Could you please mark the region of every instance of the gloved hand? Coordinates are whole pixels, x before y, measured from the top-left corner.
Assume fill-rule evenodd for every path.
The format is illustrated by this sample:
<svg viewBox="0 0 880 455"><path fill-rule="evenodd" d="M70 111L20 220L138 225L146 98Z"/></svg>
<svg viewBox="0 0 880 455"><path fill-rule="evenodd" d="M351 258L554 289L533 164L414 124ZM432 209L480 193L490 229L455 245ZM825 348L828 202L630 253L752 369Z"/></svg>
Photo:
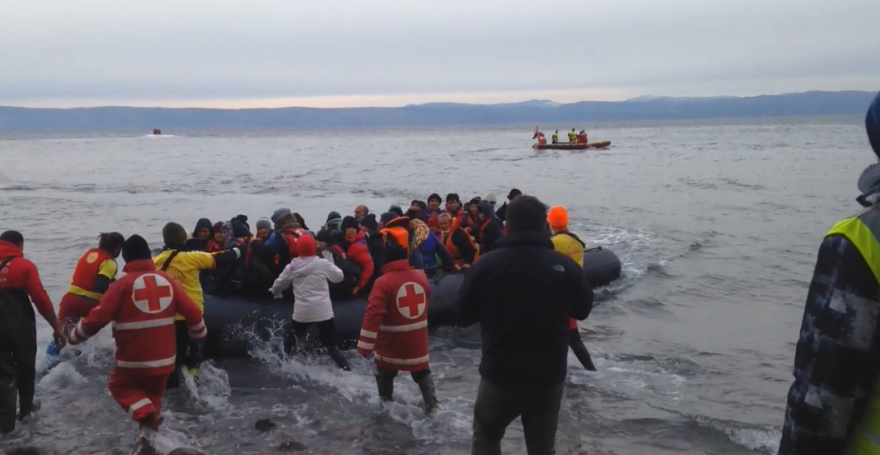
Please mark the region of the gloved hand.
<svg viewBox="0 0 880 455"><path fill-rule="evenodd" d="M199 364L204 360L204 353L206 341L205 337L193 340L190 341L190 345L192 354L191 357L194 361L194 363Z"/></svg>
<svg viewBox="0 0 880 455"><path fill-rule="evenodd" d="M325 249L322 253L323 258L332 263L335 263L334 257L331 251Z"/></svg>

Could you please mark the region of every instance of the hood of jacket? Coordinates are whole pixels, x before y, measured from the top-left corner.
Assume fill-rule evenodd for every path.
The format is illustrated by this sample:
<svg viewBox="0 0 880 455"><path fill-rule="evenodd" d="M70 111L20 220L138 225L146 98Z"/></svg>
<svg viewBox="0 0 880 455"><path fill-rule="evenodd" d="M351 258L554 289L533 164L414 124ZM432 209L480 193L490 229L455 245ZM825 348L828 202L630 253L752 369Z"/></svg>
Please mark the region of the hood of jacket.
<svg viewBox="0 0 880 455"><path fill-rule="evenodd" d="M22 248L6 241L0 241L0 256L0 260L4 260L8 257L23 257L23 253Z"/></svg>
<svg viewBox="0 0 880 455"><path fill-rule="evenodd" d="M325 260L316 256L310 256L308 257L297 257L292 260L290 264L291 276L296 278L304 276L315 272L319 269L320 265L317 261Z"/></svg>
<svg viewBox="0 0 880 455"><path fill-rule="evenodd" d="M275 231L279 232L287 228L301 228L295 217L292 213L288 212L287 213L278 218L275 222Z"/></svg>
<svg viewBox="0 0 880 455"><path fill-rule="evenodd" d="M207 229L210 233L210 238L214 238L213 237L215 233L214 226L209 219L205 218L200 218L197 222L193 230L192 235L194 238L200 229Z"/></svg>

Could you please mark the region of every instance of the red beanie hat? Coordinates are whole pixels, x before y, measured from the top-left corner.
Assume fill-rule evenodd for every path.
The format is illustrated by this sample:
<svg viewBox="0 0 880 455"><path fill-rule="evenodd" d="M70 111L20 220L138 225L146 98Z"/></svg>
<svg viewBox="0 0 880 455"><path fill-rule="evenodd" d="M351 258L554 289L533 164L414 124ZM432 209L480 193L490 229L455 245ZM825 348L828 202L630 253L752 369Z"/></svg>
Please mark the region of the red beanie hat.
<svg viewBox="0 0 880 455"><path fill-rule="evenodd" d="M301 236L297 241L296 246L297 255L300 257L305 257L316 256L317 251L315 240L311 236L306 234Z"/></svg>

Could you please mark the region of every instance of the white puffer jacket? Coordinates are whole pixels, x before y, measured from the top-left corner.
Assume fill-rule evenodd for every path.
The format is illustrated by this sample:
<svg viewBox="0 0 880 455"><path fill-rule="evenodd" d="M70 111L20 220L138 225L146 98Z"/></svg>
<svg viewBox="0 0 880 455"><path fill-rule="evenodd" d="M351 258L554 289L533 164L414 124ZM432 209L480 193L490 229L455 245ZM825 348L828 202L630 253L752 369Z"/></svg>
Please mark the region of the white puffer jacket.
<svg viewBox="0 0 880 455"><path fill-rule="evenodd" d="M340 283L344 277L343 272L332 262L315 256L294 258L285 268L270 290L277 298L286 286L292 285L295 301L292 319L303 323L326 321L334 317L329 291L328 280L333 283Z"/></svg>

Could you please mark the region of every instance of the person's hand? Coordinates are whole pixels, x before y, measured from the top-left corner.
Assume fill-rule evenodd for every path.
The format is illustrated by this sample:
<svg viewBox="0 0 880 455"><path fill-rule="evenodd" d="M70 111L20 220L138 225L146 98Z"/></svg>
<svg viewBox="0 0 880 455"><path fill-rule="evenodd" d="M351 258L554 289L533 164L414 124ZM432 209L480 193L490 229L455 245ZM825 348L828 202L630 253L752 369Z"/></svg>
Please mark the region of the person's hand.
<svg viewBox="0 0 880 455"><path fill-rule="evenodd" d="M53 338L56 345L56 349L60 351L62 349L66 346L67 342L66 338L62 332L56 328L53 334Z"/></svg>
<svg viewBox="0 0 880 455"><path fill-rule="evenodd" d="M360 288L356 286L352 291L352 295L355 295L359 293L360 292Z"/></svg>
<svg viewBox="0 0 880 455"><path fill-rule="evenodd" d="M324 250L322 253L323 258L332 263L335 263L333 253L329 250Z"/></svg>
<svg viewBox="0 0 880 455"><path fill-rule="evenodd" d="M454 267L456 271L460 271L462 270L462 266L461 266L457 264L455 264Z"/></svg>

